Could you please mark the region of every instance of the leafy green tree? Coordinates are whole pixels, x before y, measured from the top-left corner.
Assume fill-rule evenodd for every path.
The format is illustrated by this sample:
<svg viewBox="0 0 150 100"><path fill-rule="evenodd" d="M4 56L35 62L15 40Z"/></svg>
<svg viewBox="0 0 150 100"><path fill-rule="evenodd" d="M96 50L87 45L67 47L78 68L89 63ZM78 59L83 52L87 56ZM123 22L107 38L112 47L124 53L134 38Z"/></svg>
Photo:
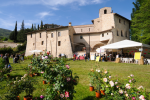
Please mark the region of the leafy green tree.
<svg viewBox="0 0 150 100"><path fill-rule="evenodd" d="M11 40L14 40L16 38L14 37L15 31L12 31L9 36L10 41Z"/></svg>
<svg viewBox="0 0 150 100"><path fill-rule="evenodd" d="M130 21L132 22L131 27L131 39L137 41L148 44L150 44L150 0L143 0L142 2L139 0L140 2L134 4L138 4L135 6L137 8L133 11L136 11L132 14L131 15L132 20Z"/></svg>

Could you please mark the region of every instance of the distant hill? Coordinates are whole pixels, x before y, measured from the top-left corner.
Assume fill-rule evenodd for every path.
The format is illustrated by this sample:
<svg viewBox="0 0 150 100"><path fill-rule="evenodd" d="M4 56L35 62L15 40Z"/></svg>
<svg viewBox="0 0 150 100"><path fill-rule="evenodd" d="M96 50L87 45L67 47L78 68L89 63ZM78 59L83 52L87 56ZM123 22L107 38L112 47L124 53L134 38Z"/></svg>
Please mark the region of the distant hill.
<svg viewBox="0 0 150 100"><path fill-rule="evenodd" d="M10 30L0 28L0 37L7 37L7 39L12 31Z"/></svg>

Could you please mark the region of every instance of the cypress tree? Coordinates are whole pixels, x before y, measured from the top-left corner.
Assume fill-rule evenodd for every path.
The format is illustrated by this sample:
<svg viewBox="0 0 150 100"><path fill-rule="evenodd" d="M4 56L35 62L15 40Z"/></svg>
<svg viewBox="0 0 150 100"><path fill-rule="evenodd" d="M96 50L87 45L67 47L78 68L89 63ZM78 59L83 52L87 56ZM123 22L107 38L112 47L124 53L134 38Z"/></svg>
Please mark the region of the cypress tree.
<svg viewBox="0 0 150 100"><path fill-rule="evenodd" d="M39 23L38 25L38 31L39 29Z"/></svg>
<svg viewBox="0 0 150 100"><path fill-rule="evenodd" d="M41 28L39 29L43 29L43 21L41 19Z"/></svg>
<svg viewBox="0 0 150 100"><path fill-rule="evenodd" d="M14 32L15 30L14 35L14 42L17 42L17 20L16 22L15 28Z"/></svg>
<svg viewBox="0 0 150 100"><path fill-rule="evenodd" d="M31 30L33 31L33 23L32 26Z"/></svg>

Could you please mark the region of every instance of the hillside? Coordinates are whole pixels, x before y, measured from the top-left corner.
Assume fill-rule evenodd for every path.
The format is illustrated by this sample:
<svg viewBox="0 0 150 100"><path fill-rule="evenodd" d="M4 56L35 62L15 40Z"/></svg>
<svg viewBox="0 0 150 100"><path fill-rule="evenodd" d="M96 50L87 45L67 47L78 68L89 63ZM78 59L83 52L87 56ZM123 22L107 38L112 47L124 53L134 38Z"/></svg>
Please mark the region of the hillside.
<svg viewBox="0 0 150 100"><path fill-rule="evenodd" d="M11 34L11 30L4 29L0 28L0 37L7 37L8 39L10 32Z"/></svg>

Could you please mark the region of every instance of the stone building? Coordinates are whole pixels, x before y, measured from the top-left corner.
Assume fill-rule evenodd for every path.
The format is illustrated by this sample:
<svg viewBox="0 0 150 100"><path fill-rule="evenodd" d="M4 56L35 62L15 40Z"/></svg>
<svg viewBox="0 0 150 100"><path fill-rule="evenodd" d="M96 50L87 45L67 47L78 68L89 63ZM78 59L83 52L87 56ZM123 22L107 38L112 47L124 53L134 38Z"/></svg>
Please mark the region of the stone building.
<svg viewBox="0 0 150 100"><path fill-rule="evenodd" d="M74 52L78 52L78 54L82 55L86 53L95 53L97 48L98 48L101 46L105 45L119 41L126 39L129 39L129 34L130 20L129 20L122 16L116 13L113 13L111 9L111 7L105 7L99 10L99 18L98 18L92 20L92 24L88 25L84 25L72 26L70 21L69 26L62 26L54 28L52 28L44 30L40 30L27 33L27 39L26 56L31 55L32 53L28 51L35 50L46 50L51 52L54 57L58 57L59 54L63 54L67 55L68 59L72 57Z"/></svg>

